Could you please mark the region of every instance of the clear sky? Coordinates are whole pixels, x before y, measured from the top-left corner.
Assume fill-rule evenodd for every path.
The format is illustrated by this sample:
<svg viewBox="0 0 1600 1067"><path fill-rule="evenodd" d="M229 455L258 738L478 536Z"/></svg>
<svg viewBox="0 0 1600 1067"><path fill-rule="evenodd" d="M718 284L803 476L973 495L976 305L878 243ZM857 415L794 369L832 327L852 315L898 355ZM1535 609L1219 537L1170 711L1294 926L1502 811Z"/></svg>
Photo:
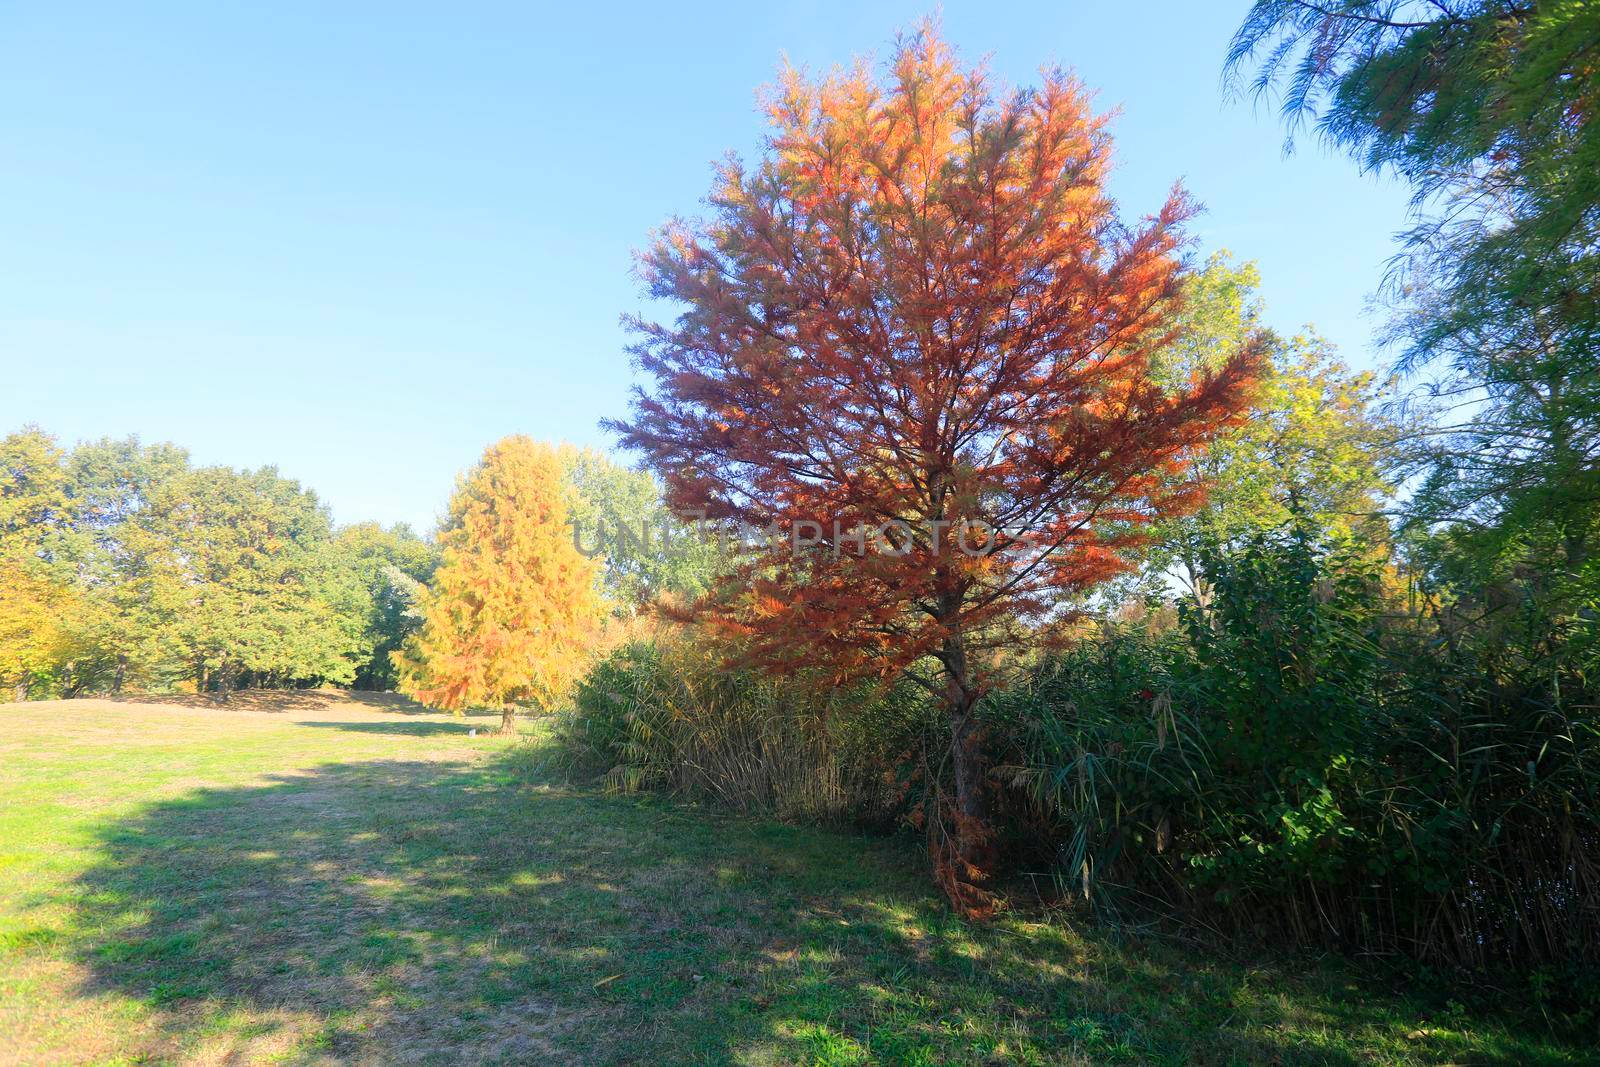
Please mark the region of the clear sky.
<svg viewBox="0 0 1600 1067"><path fill-rule="evenodd" d="M750 156L763 133L753 97L784 55L815 70L886 49L894 34L931 10L931 4L854 2L485 4L479 3L67 4L11 0L0 7L0 434L31 421L69 441L129 433L188 446L197 462L276 466L319 492L341 523L370 519L432 527L455 479L489 441L509 432L607 446L597 420L624 412L632 375L617 317L643 307L630 255L668 215L695 212L710 183L710 163L730 148ZM946 34L970 61L986 56L999 79L1026 85L1046 62L1074 68L1106 108L1120 108L1113 190L1130 216L1152 211L1176 178L1209 208L1194 227L1201 255L1222 246L1261 264L1270 324L1288 330L1312 322L1356 365L1375 366L1365 305L1404 221L1405 193L1308 141L1286 159L1277 113L1226 97L1219 78L1226 45L1247 0L951 2L941 10Z"/></svg>

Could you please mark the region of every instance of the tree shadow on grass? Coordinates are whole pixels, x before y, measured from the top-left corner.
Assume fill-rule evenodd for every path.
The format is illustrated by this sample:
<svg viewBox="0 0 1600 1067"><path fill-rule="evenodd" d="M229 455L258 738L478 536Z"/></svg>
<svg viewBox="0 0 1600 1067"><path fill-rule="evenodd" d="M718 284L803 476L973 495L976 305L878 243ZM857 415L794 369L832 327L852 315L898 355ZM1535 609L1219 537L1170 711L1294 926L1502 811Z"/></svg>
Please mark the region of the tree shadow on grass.
<svg viewBox="0 0 1600 1067"><path fill-rule="evenodd" d="M224 1058L323 1053L339 1058L436 1061L545 1059L577 1018L545 980L585 950L576 940L542 944L529 927L546 894L536 880L512 889L535 857L536 841L513 831L528 828L505 784L490 771L461 763L377 761L324 766L309 774L277 776L267 786L199 791L184 800L158 804L103 836L103 862L83 876L83 926L104 932L83 958L93 973L90 992L112 989L158 1008L161 1034L159 1047L139 1050L156 1056L216 1054L206 1043L234 1039Z"/></svg>
<svg viewBox="0 0 1600 1067"><path fill-rule="evenodd" d="M483 724L458 721L426 721L385 720L372 722L360 721L300 721L295 725L320 729L333 729L352 732L422 736L450 735L465 736L476 730L480 735L492 732L493 727L487 727ZM498 717L494 725L498 724Z"/></svg>
<svg viewBox="0 0 1600 1067"><path fill-rule="evenodd" d="M438 715L438 711L416 702L399 693L327 688L323 689L246 689L233 691L225 702L214 694L175 693L171 694L147 694L127 693L89 698L124 704L158 703L162 705L221 711L251 711L275 713L343 709L362 710L401 715Z"/></svg>
<svg viewBox="0 0 1600 1067"><path fill-rule="evenodd" d="M1248 973L1193 971L1093 945L1060 927L1014 921L973 928L951 917L927 892L918 858L900 842L813 831L531 781L504 759L477 764L399 760L331 765L256 787L202 790L183 800L160 803L102 835L100 861L81 878L79 959L88 968L83 994L116 993L149 1006L154 1030L120 1055L250 1062L273 1056L381 1062L1082 1062L1355 1063L1332 1045L1294 1045L1266 1025L1247 1030L1225 1018L1255 1011L1240 993Z"/></svg>

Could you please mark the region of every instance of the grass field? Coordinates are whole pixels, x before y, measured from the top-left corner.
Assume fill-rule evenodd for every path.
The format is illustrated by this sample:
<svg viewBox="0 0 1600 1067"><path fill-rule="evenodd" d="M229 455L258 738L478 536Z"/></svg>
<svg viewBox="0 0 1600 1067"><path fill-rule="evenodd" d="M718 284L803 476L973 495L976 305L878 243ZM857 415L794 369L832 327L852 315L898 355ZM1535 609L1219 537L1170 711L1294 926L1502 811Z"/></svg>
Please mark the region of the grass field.
<svg viewBox="0 0 1600 1067"><path fill-rule="evenodd" d="M1333 965L1246 966L1143 941L1123 943L1019 915L979 928L952 919L930 895L916 851L905 843L783 826L562 785L539 734L515 744L485 735L497 720L438 717L387 699L309 693L243 697L230 706L97 700L0 705L0 1063L275 1062L1024 1063L1584 1063L1584 1052L1469 1018L1460 1005L1425 1006L1363 987Z"/></svg>

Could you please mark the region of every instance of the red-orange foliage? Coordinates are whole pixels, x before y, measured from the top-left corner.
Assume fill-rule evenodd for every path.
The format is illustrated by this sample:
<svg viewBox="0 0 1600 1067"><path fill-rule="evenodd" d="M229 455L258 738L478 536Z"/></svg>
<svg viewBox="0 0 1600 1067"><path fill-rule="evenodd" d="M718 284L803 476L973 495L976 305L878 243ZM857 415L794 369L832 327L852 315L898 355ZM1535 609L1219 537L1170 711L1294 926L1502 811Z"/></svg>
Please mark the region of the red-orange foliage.
<svg viewBox="0 0 1600 1067"><path fill-rule="evenodd" d="M612 425L663 477L676 510L816 537L808 550L762 555L740 573L746 593L709 598L700 610L735 632L756 661L777 669L825 665L842 677L908 673L941 697L949 714L954 796L930 823L939 880L958 907L979 914L991 907L983 769L972 715L1000 650L1035 637L1064 601L1121 571L1150 520L1196 506L1198 488L1183 477L1191 452L1239 417L1257 358L1244 351L1212 377L1165 389L1151 374L1152 358L1172 341L1182 223L1193 208L1179 189L1141 226L1124 226L1104 188L1111 142L1077 82L1052 70L1037 90L996 94L981 70L965 71L928 27L898 44L882 86L862 67L816 83L789 69L766 97L772 130L758 167L729 161L720 168L708 222L669 224L640 260L651 294L686 306L674 323L635 320L637 358L656 386L636 396L632 421ZM850 530L909 522L909 551L861 550Z"/></svg>

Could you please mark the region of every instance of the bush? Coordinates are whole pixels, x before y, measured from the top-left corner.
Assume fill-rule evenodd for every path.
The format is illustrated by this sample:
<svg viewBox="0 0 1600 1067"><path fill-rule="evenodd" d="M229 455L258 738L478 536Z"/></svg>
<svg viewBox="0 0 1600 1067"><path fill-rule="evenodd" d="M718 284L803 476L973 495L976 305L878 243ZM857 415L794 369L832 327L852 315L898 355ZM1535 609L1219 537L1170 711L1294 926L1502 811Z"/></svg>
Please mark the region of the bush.
<svg viewBox="0 0 1600 1067"><path fill-rule="evenodd" d="M726 651L707 644L691 629L623 645L597 665L578 689L574 710L560 721L563 738L571 750L613 790L628 792L649 789L718 802L736 810L822 822L891 820L901 795L893 771L926 724L923 704L905 690L878 692L866 687L838 690L806 677L782 679L722 667Z"/></svg>
<svg viewBox="0 0 1600 1067"><path fill-rule="evenodd" d="M1185 609L1182 629L1163 635L1116 625L1041 664L991 705L990 727L1004 795L1052 851L1062 882L1108 911L1136 907L1226 930L1459 965L1535 967L1600 961L1600 735L1584 644L1545 641L1545 656L1514 656L1399 612L1384 594L1381 571L1361 556L1293 534L1264 536L1233 555L1206 561L1215 594L1210 612ZM1496 639L1526 650L1550 623L1530 620L1528 634Z"/></svg>
<svg viewBox="0 0 1600 1067"><path fill-rule="evenodd" d="M1600 746L1587 609L1554 617L1538 596L1498 592L1494 626L1456 626L1447 615L1415 612L1393 592L1396 578L1369 554L1282 531L1205 561L1210 607L1182 604L1176 622L1104 623L1073 646L1021 667L1016 684L988 697L981 732L993 767L995 843L1014 869L1053 868L1063 889L1086 897L1101 914L1168 919L1218 932L1480 970L1508 966L1532 974L1553 997L1581 988L1573 979L1600 961ZM914 823L941 723L919 691L838 690L806 675L782 679L721 669L727 650L706 645L692 628L620 647L589 675L562 727L569 745L613 790L653 789L788 819Z"/></svg>

